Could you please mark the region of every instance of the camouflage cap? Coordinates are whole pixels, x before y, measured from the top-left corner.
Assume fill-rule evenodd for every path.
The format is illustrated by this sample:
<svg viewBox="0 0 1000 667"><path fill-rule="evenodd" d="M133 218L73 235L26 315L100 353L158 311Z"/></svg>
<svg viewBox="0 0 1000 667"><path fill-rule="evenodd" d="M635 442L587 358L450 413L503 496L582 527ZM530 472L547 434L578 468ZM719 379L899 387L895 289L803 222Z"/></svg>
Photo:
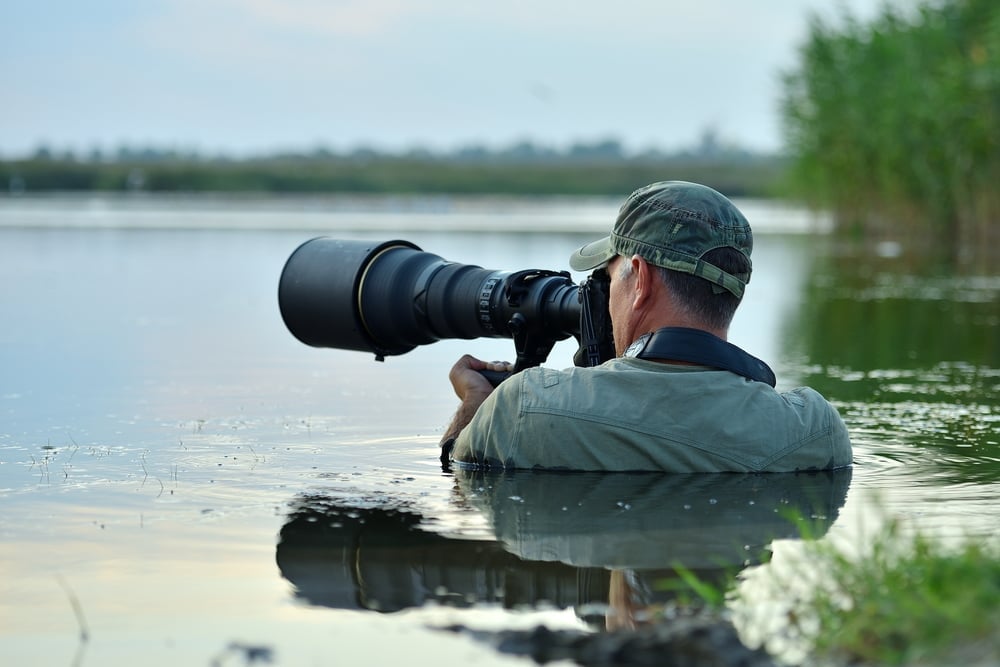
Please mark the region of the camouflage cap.
<svg viewBox="0 0 1000 667"><path fill-rule="evenodd" d="M751 227L745 217L730 200L715 190L706 186L682 181L667 181L650 184L633 192L621 206L611 235L582 247L571 256L570 265L575 271L588 271L608 262L617 254L629 257L638 254L652 264L701 277L741 298L751 273L733 275L701 259L707 252L720 247L732 248L744 254L749 262L753 243Z"/></svg>

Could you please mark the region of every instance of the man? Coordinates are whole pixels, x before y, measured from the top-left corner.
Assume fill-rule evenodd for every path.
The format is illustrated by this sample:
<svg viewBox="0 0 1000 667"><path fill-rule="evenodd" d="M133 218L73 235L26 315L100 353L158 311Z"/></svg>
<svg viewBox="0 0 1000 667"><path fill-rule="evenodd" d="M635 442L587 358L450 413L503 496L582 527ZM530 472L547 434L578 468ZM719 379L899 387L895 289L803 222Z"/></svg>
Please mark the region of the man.
<svg viewBox="0 0 1000 667"><path fill-rule="evenodd" d="M836 409L814 390L805 387L779 394L767 366L724 340L751 273L752 232L746 218L726 197L706 186L676 181L651 184L632 193L622 205L611 235L578 250L569 261L575 271L606 270L610 278L609 307L616 357L596 367L561 370L528 368L493 388L478 371L506 369L508 365L462 356L448 376L461 404L442 441L443 455L460 464L487 467L619 471L712 472L778 472L830 469L851 464L851 448L846 428Z"/></svg>

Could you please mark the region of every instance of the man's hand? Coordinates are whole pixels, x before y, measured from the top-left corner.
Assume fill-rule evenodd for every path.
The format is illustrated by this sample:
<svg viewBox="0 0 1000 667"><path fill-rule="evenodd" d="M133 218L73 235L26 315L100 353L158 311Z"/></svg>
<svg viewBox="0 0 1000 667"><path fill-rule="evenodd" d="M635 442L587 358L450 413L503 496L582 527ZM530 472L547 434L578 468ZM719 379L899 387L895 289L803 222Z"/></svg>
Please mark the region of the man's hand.
<svg viewBox="0 0 1000 667"><path fill-rule="evenodd" d="M477 408L494 389L493 385L479 372L485 370L499 372L513 372L513 365L508 362L497 361L486 362L469 355L463 355L454 365L448 375L456 395L464 402L474 402Z"/></svg>
<svg viewBox="0 0 1000 667"><path fill-rule="evenodd" d="M499 372L513 372L513 365L508 362L485 362L469 355L463 355L454 365L449 374L449 379L457 396L460 398L461 402L451 423L446 430L441 442L442 449L441 456L442 467L448 469L450 453L456 439L461 431L469 424L479 407L494 390L494 386L479 371L487 370Z"/></svg>

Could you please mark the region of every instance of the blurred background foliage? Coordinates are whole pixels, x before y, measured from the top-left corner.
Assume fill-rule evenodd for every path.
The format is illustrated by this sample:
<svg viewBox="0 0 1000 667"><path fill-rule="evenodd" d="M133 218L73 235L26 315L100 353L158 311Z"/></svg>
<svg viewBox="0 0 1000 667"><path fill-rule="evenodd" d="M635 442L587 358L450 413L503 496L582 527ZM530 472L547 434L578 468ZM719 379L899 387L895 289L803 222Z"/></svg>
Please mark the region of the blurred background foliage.
<svg viewBox="0 0 1000 667"><path fill-rule="evenodd" d="M732 196L775 196L783 177L785 160L772 156L737 158L733 156L631 157L604 157L543 159L531 157L505 158L490 156L463 159L448 155L373 155L287 155L238 160L183 158L154 159L130 157L98 161L36 155L26 160L0 163L0 183L8 182L10 192L90 191L307 193L387 193L551 195L621 195L650 182L667 179L700 181Z"/></svg>
<svg viewBox="0 0 1000 667"><path fill-rule="evenodd" d="M872 240L905 233L911 241L923 239L932 244L947 244L956 258L975 248L998 244L997 220L1000 215L1000 54L1000 4L994 0L959 0L923 4L903 10L887 6L870 24L863 24L844 14L836 25L813 17L798 67L785 74L782 107L786 145L792 159L789 176L792 192L834 213L841 228Z"/></svg>

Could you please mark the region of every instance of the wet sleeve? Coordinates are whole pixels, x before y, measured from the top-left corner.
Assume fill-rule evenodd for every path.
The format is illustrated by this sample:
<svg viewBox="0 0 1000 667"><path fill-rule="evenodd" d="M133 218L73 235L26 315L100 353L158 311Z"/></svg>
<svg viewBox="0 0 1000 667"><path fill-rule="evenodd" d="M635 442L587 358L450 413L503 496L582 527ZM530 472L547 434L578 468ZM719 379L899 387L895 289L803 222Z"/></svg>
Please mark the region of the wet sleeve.
<svg viewBox="0 0 1000 667"><path fill-rule="evenodd" d="M521 398L523 390L523 374L517 374L502 383L482 404L471 421L458 436L452 457L454 461L485 467L518 467L513 457L516 451L521 408Z"/></svg>

